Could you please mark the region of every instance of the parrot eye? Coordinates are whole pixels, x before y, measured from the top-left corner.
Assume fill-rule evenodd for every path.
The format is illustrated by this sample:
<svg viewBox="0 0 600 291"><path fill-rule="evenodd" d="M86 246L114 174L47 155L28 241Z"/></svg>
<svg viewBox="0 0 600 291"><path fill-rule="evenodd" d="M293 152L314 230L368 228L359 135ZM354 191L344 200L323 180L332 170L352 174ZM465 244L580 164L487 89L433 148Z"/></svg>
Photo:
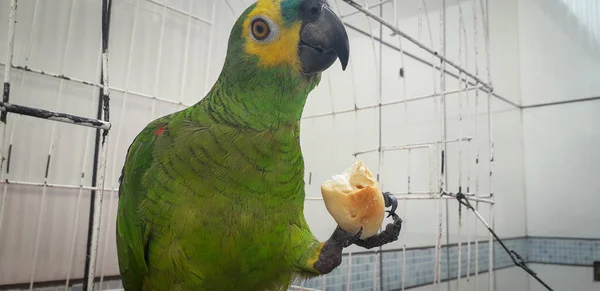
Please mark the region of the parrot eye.
<svg viewBox="0 0 600 291"><path fill-rule="evenodd" d="M261 42L265 42L272 41L277 35L278 30L276 24L266 18L262 17L255 17L251 22L250 27L251 37L255 40Z"/></svg>
<svg viewBox="0 0 600 291"><path fill-rule="evenodd" d="M264 40L269 35L270 31L270 29L268 25L264 20L260 19L257 19L253 21L252 26L252 30L254 37L258 40Z"/></svg>

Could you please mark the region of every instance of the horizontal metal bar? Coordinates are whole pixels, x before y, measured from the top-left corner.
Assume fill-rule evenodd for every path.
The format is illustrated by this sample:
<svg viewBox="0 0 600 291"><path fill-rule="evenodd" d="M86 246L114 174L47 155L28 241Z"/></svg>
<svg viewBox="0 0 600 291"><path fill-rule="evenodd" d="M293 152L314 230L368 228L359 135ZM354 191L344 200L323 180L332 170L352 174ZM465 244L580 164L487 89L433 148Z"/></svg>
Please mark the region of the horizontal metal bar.
<svg viewBox="0 0 600 291"><path fill-rule="evenodd" d="M107 130L111 129L111 124L108 122L100 120L77 116L63 113L59 113L41 109L18 105L8 103L0 102L0 111L3 111L23 115L66 123L89 127Z"/></svg>
<svg viewBox="0 0 600 291"><path fill-rule="evenodd" d="M377 2L379 3L372 4L368 6L368 9L372 9L377 7L381 5L383 5L394 1L396 0L384 0L386 1ZM343 19L354 15L362 13L359 11L355 11L348 14L340 16L341 19Z"/></svg>
<svg viewBox="0 0 600 291"><path fill-rule="evenodd" d="M450 196L449 194L445 194L445 195L440 197L439 193L427 194L403 194L399 195L392 192L397 199L416 200L423 200L446 199L456 199L456 196ZM474 197L474 194L468 194L470 195L464 194L469 197L468 200L475 201L483 203L495 204L495 201L488 196L484 197Z"/></svg>
<svg viewBox="0 0 600 291"><path fill-rule="evenodd" d="M592 97L582 98L566 100L543 103L527 105L522 106L522 109L529 109L542 107L560 105L572 103L585 102L600 100L600 96L596 96Z"/></svg>
<svg viewBox="0 0 600 291"><path fill-rule="evenodd" d="M472 139L472 137L464 137L462 138L449 139L444 141L439 141L419 143L410 144L386 147L381 148L382 151L399 150L405 150L419 148L426 148L431 147L431 145L439 144L443 142L446 143L451 143L465 141L470 142ZM376 152L380 149L372 149L366 151L356 152L352 155L356 157L359 155Z"/></svg>
<svg viewBox="0 0 600 291"><path fill-rule="evenodd" d="M82 84L96 87L101 88L101 86L100 85L93 82L85 81L77 78L71 77L66 76L61 74L57 74L37 69L28 67L29 66L20 66L12 64L11 68L27 72L37 73L38 74L57 78ZM0 65L5 66L7 65L4 63L0 63Z"/></svg>
<svg viewBox="0 0 600 291"><path fill-rule="evenodd" d="M446 195L440 197L439 193L427 192L418 192L422 194L417 194L413 192L409 194L401 193L397 193L391 192L397 199L406 200L423 200L446 199L456 199L456 197L450 196L446 194ZM464 194L469 197L469 200L480 202L484 203L495 204L495 201L489 198L489 196L476 198L471 192L470 194ZM305 200L314 201L319 201L324 199L321 197L306 197Z"/></svg>
<svg viewBox="0 0 600 291"><path fill-rule="evenodd" d="M405 50L402 50L396 46L389 43L383 40L382 39L346 22L343 22L344 26L367 37L371 37L385 46L398 52L400 52L412 59L425 65L433 67L437 70L442 71L448 75L456 79L459 79L459 77L456 73L452 72L418 56L415 54ZM512 106L517 108L521 108L521 105L511 101L496 92L492 92L483 86L482 91L487 93L491 93L494 97ZM469 85L474 86L477 84L470 80L466 80Z"/></svg>
<svg viewBox="0 0 600 291"><path fill-rule="evenodd" d="M81 84L91 86L98 88L103 88L100 84L80 79L58 74L33 68L22 66L12 65L11 67L14 69L46 76L57 78ZM194 104L187 104L182 102L166 99L161 98L143 93L116 87L109 86L110 91L123 93L126 94L132 94L141 97L149 99L155 99L155 100L171 104L184 106L188 107ZM1 66L5 66L5 63L0 63Z"/></svg>
<svg viewBox="0 0 600 291"><path fill-rule="evenodd" d="M383 147L382 150L403 150L413 148L417 146L427 146L435 144L446 143L450 143L466 141L469 142L472 140L472 137L466 136L468 137L449 139L441 142L439 141L424 143L418 143L406 145L395 146L387 147Z"/></svg>
<svg viewBox="0 0 600 291"><path fill-rule="evenodd" d="M391 30L396 34L402 36L402 37L418 46L420 48L428 52L441 60L441 61L446 63L463 73L474 80L478 83L481 84L491 91L493 91L493 87L488 84L479 78L460 66L451 61L441 54L435 51L423 44L418 41L396 27L396 26L389 23L380 17L372 13L367 9L366 9L359 4L352 0L342 0L351 6L385 26Z"/></svg>
<svg viewBox="0 0 600 291"><path fill-rule="evenodd" d="M101 190L98 187L82 185L74 185L58 184L39 182L14 181L8 180L0 181L0 185L3 184L23 186L46 187L50 188L67 189L74 189L91 190L97 191ZM105 191L119 192L117 188L104 188L104 192Z"/></svg>
<svg viewBox="0 0 600 291"><path fill-rule="evenodd" d="M79 185L74 185L58 184L38 182L14 181L0 181L0 185L4 184L13 185L26 186L43 187L63 189L72 189L94 190L99 191L98 187ZM416 200L439 199L439 194L427 191L411 191L410 193L404 192L392 192L398 199ZM484 197L476 198L473 193L464 194L469 197L470 200L488 203L495 203L494 201L489 199L491 197ZM324 199L321 197L305 197L305 200L310 201L319 201ZM120 190L117 188L104 188L104 191L117 193ZM451 194L442 195L442 199L455 199L455 197L449 196Z"/></svg>
<svg viewBox="0 0 600 291"><path fill-rule="evenodd" d="M412 195L418 194L435 195L439 195L439 193L435 192L435 193L428 190L424 191L416 191L412 190L409 192L393 192L395 196ZM470 197L470 196L474 196L477 194L473 193L464 193L464 195Z"/></svg>
<svg viewBox="0 0 600 291"><path fill-rule="evenodd" d="M210 21L197 16L192 15L191 12L187 13L177 8L159 2L155 0L147 0L148 2L164 7L169 10L191 18L195 20L203 22L210 25L214 24ZM166 4L166 0L162 0L165 1Z"/></svg>
<svg viewBox="0 0 600 291"><path fill-rule="evenodd" d="M366 106L362 107L358 107L351 109L336 111L308 116L301 118L304 119L309 119L329 116L338 114L342 114L369 109L374 109L379 107L383 107L416 101L421 100L433 98L439 96L443 94L447 95L448 94L453 94L461 92L466 92L474 90L480 89L481 85L470 87L463 89L459 89L446 91L442 93L431 94L415 97L403 99L385 103Z"/></svg>
<svg viewBox="0 0 600 291"><path fill-rule="evenodd" d="M118 92L131 95L135 95L141 97L152 100L153 99L166 103L183 106L188 107L193 105L194 104L189 104L173 100L165 99L150 95L143 93L116 87L110 87L110 90L114 92Z"/></svg>

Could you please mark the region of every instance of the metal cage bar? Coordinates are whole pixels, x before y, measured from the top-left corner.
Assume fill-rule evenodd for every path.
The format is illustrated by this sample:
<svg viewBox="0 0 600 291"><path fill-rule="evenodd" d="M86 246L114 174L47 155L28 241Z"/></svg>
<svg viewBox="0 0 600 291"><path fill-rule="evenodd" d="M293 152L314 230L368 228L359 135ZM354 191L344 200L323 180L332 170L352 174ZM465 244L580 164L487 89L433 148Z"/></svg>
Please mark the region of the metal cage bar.
<svg viewBox="0 0 600 291"><path fill-rule="evenodd" d="M97 251L98 231L102 201L104 181L104 171L106 164L107 138L111 125L109 121L108 61L108 29L110 1L103 1L102 22L102 68L101 95L99 101L99 114L97 119L79 116L9 103L10 99L10 78L12 69L20 69L26 71L32 71L25 68L19 68L13 64L13 55L17 8L17 0L12 0L10 4L7 48L7 54L4 69L3 98L0 104L1 117L0 128L0 154L2 154L2 167L0 171L4 187L0 208L0 228L1 230L4 206L7 192L7 187L10 183L7 177L10 158L10 146L8 156L4 158L4 146L6 138L6 130L8 113L16 114L87 127L96 128L99 136L102 130L102 139L97 139L96 144L101 156L96 155L94 172L99 172L99 178L95 179L99 184L99 193L92 201L92 208L90 214L94 219L89 231L91 240L86 261L95 263ZM33 259L33 265L29 283L29 289L33 289L35 282L35 273L43 208L43 196L50 185L47 180L48 172L47 170L45 181L41 184L42 190L42 210L38 215L38 219ZM73 81L78 83L78 80L72 80L59 74L60 83L57 102L59 102L63 82ZM93 267L86 270L86 281L93 281L95 271ZM52 155L54 134L51 134L48 157ZM36 0L34 10L33 26L34 27L38 1ZM89 284L86 290L92 290L93 284ZM13 135L10 136L10 145L12 146ZM66 49L63 53L63 63L65 59ZM52 124L52 132L54 133L55 124ZM82 185L79 195L79 202L81 197ZM69 26L69 33L72 26L71 20ZM32 48L30 40L28 51ZM67 283L70 277L67 273ZM21 184L35 184L25 182ZM14 122L19 121L17 116ZM72 1L71 7L76 3ZM71 247L71 258L73 252ZM71 8L71 18L73 13Z"/></svg>

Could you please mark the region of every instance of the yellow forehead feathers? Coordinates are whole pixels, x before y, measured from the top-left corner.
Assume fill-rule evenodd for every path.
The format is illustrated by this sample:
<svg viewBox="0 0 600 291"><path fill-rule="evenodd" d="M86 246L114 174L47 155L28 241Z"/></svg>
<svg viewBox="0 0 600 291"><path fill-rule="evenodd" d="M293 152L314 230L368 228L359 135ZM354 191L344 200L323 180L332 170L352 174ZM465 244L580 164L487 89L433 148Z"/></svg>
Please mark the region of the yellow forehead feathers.
<svg viewBox="0 0 600 291"><path fill-rule="evenodd" d="M243 36L246 41L245 48L246 53L259 57L259 65L269 67L284 64L288 64L299 69L301 65L297 54L301 24L300 22L292 24L286 27L283 20L280 9L280 1L270 0L259 0L256 5L254 10L252 10L244 21L242 30ZM258 41L251 37L252 30L251 25L252 20L259 16L269 20L278 27L270 29L272 34L274 29L278 29L278 34L275 39L267 41Z"/></svg>

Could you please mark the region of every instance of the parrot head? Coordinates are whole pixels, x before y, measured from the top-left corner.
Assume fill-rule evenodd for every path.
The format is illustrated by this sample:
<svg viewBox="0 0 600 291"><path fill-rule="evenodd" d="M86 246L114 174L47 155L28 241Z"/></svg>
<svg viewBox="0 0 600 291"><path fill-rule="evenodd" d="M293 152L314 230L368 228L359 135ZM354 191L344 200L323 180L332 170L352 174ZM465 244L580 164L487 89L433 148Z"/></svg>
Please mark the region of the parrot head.
<svg viewBox="0 0 600 291"><path fill-rule="evenodd" d="M297 123L302 113L304 105L309 93L318 85L321 79L321 73L330 68L338 58L344 71L349 61L349 42L347 33L341 21L334 13L325 0L259 0L247 8L238 18L230 33L224 65L217 81L207 96L209 100L219 99L217 107L227 107L226 111L235 117L236 122L256 127L275 126L282 123ZM228 122L233 123L233 117Z"/></svg>
<svg viewBox="0 0 600 291"><path fill-rule="evenodd" d="M329 68L338 58L345 71L349 58L349 45L348 36L341 21L330 8L326 0L259 0L244 11L234 26L229 40L226 60L241 57L246 64L253 63L257 68L287 70L305 77L320 73Z"/></svg>
<svg viewBox="0 0 600 291"><path fill-rule="evenodd" d="M348 37L343 24L330 8L326 0L260 0L251 6L243 13L238 22L242 23L241 33L244 41L243 45L245 53L257 57L259 66L287 66L295 69L306 76L321 72L327 69L339 58L344 71L349 60L349 46Z"/></svg>

